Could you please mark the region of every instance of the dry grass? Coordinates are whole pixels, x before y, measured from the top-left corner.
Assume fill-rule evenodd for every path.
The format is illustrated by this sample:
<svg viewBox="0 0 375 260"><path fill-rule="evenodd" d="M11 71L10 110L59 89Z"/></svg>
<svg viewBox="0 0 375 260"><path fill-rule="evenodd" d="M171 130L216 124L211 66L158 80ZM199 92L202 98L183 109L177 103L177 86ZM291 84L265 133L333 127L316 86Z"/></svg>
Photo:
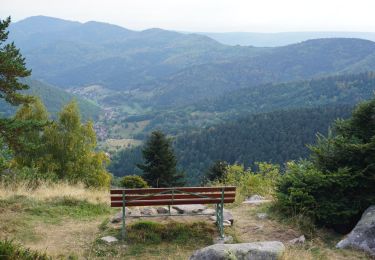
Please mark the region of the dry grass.
<svg viewBox="0 0 375 260"><path fill-rule="evenodd" d="M7 199L14 196L26 196L33 199L40 200L49 200L60 197L71 197L80 200L85 200L91 203L102 203L109 204L109 194L108 190L102 189L89 189L85 188L83 184L72 185L64 182L57 183L45 183L41 184L38 188L34 189L30 189L26 183L16 185L6 186L0 184L0 199Z"/></svg>

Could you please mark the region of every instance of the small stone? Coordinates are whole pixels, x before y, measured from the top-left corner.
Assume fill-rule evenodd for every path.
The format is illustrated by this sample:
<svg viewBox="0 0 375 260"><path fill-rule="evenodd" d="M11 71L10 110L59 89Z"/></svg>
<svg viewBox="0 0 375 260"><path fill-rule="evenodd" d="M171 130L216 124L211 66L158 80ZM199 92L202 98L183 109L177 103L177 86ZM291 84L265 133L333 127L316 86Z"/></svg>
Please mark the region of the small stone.
<svg viewBox="0 0 375 260"><path fill-rule="evenodd" d="M254 195L248 198L244 201L241 203L246 204L252 204L256 205L268 202L272 201L271 200L267 200L262 196L258 195Z"/></svg>
<svg viewBox="0 0 375 260"><path fill-rule="evenodd" d="M268 214L266 213L258 213L257 216L257 218L261 220L266 219L268 218Z"/></svg>
<svg viewBox="0 0 375 260"><path fill-rule="evenodd" d="M224 209L223 214L223 221L229 221L231 224L232 226L234 222L234 218L231 212L227 210ZM209 219L216 222L216 216L211 216Z"/></svg>
<svg viewBox="0 0 375 260"><path fill-rule="evenodd" d="M111 220L111 223L120 223L122 219L122 210L116 214ZM132 213L130 209L126 207L125 208L125 213L126 215L130 215Z"/></svg>
<svg viewBox="0 0 375 260"><path fill-rule="evenodd" d="M215 215L216 211L213 209L210 208L206 209L203 211L201 212L204 214Z"/></svg>
<svg viewBox="0 0 375 260"><path fill-rule="evenodd" d="M101 240L107 243L113 243L118 241L118 239L112 236L104 236L106 237L102 237Z"/></svg>
<svg viewBox="0 0 375 260"><path fill-rule="evenodd" d="M205 210L207 207L203 205L199 204L194 204L190 205L177 205L172 207L177 210L179 214L187 213L185 214L199 213Z"/></svg>
<svg viewBox="0 0 375 260"><path fill-rule="evenodd" d="M219 237L221 236L214 238L213 243L216 244L229 244L233 242L233 237L229 235L227 236L222 237L224 238Z"/></svg>
<svg viewBox="0 0 375 260"><path fill-rule="evenodd" d="M223 222L223 226L232 226L232 223L228 220L224 220Z"/></svg>
<svg viewBox="0 0 375 260"><path fill-rule="evenodd" d="M292 245L297 244L303 244L306 240L304 235L299 236L301 237L295 238L293 239L288 242L288 243Z"/></svg>
<svg viewBox="0 0 375 260"><path fill-rule="evenodd" d="M166 207L159 207L156 209L158 214L168 214L169 212L168 208Z"/></svg>
<svg viewBox="0 0 375 260"><path fill-rule="evenodd" d="M151 207L145 207L147 208L142 208L140 211L141 214L144 215L150 216L151 215L156 215L157 213L156 209Z"/></svg>

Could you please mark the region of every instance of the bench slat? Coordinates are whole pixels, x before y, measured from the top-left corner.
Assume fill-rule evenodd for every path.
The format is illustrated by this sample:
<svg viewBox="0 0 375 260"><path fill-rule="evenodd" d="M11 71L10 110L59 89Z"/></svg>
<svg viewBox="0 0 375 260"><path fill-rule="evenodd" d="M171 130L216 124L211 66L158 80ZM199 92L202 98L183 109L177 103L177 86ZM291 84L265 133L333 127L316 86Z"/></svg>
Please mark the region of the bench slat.
<svg viewBox="0 0 375 260"><path fill-rule="evenodd" d="M146 200L132 201L125 204L127 206L145 206L166 205L176 205L197 204L210 204L221 203L221 199L181 199L177 200L172 201L170 200L155 200L149 201L151 200ZM121 201L117 202L111 202L111 207L122 207L122 204L123 205ZM233 203L235 199L234 197L232 198L225 198L223 202L226 203Z"/></svg>
<svg viewBox="0 0 375 260"><path fill-rule="evenodd" d="M198 195L209 197L207 198L221 198L222 194L220 193L201 193L196 195L190 194L176 194L172 195L172 194L155 195L147 197L144 197L148 195L125 195L125 199L126 201L131 200L157 200L188 199L194 199L203 198ZM233 192L226 192L228 193L224 193L224 198L230 198L235 197L235 193ZM111 201L122 201L122 197L121 195L119 196L111 196Z"/></svg>
<svg viewBox="0 0 375 260"><path fill-rule="evenodd" d="M125 194L153 194L157 193L170 191L174 190L178 190L182 192L221 192L223 188L225 192L235 191L237 187L233 186L229 186L225 187L186 187L166 188L152 188L132 189L112 189L110 190L110 194L122 194L123 191L125 191Z"/></svg>

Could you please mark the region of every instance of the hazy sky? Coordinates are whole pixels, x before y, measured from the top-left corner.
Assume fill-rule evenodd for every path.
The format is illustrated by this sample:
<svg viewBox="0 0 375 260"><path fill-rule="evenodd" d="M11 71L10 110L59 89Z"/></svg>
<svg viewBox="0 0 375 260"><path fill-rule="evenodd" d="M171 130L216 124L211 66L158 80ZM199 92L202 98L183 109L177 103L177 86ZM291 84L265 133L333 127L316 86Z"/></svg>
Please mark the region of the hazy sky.
<svg viewBox="0 0 375 260"><path fill-rule="evenodd" d="M375 0L90 0L0 0L0 18L11 15L14 22L33 15L45 15L83 22L92 20L113 23L131 29L139 30L154 27L185 31L209 31L216 32L239 31L271 32L294 31L375 31Z"/></svg>

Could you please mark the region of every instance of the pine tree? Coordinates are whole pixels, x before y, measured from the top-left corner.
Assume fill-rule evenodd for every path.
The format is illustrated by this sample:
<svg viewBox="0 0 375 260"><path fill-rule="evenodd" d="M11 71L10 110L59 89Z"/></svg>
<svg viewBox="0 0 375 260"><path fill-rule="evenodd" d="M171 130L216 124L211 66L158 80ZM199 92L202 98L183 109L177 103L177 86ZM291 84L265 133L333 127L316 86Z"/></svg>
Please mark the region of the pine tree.
<svg viewBox="0 0 375 260"><path fill-rule="evenodd" d="M136 166L143 171L143 178L147 181L150 186L155 187L167 187L182 186L184 182L183 174L177 172L176 165L177 165L177 161L171 146L171 140L166 137L161 131L155 131L151 133L151 134L142 151L143 156L145 163L143 164L139 164Z"/></svg>
<svg viewBox="0 0 375 260"><path fill-rule="evenodd" d="M207 170L206 177L207 181L223 180L227 171L228 163L224 161L217 161Z"/></svg>
<svg viewBox="0 0 375 260"><path fill-rule="evenodd" d="M13 43L6 43L9 33L7 29L11 21L10 17L4 20L0 20L0 97L13 106L29 103L33 101L33 97L28 95L21 94L20 91L30 88L25 84L20 83L19 79L30 75L31 71L26 68L25 60L22 56L20 52ZM33 120L19 120L12 118L0 118L0 134L9 146L20 148L25 145L19 137L23 133L43 126L39 121Z"/></svg>

